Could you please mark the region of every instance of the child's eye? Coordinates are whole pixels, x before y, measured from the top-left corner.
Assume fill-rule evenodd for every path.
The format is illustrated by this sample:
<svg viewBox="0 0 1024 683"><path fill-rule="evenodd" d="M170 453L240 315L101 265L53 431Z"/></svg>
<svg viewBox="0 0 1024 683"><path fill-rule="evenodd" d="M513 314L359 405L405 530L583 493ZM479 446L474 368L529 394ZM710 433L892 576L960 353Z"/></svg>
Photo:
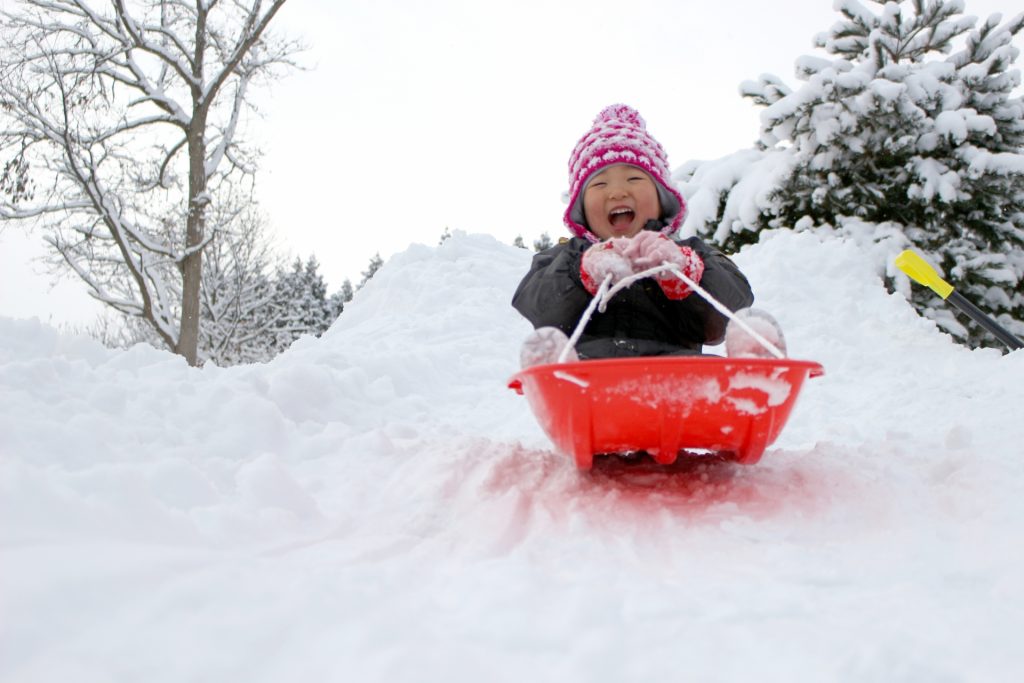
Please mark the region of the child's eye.
<svg viewBox="0 0 1024 683"><path fill-rule="evenodd" d="M607 183L603 181L595 181L590 184L590 188L591 187L597 188L604 187Z"/></svg>

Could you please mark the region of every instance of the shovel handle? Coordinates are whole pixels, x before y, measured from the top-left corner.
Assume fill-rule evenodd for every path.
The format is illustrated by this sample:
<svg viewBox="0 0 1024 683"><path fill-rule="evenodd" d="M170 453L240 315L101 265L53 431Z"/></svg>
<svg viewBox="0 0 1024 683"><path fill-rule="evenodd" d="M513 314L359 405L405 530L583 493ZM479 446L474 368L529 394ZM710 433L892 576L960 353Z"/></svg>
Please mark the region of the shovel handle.
<svg viewBox="0 0 1024 683"><path fill-rule="evenodd" d="M1011 350L1016 350L1024 347L1023 341L1001 326L994 320L957 292L954 291L945 299L991 333Z"/></svg>

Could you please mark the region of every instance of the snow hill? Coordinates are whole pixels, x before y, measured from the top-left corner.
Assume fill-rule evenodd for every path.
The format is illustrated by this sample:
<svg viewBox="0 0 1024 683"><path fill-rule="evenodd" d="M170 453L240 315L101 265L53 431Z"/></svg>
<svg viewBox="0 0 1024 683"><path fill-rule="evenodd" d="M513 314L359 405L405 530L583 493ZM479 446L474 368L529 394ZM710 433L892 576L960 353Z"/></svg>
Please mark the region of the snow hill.
<svg viewBox="0 0 1024 683"><path fill-rule="evenodd" d="M758 304L781 320L792 356L820 361L828 374L808 382L783 435L756 466L704 466L633 477L577 473L568 459L553 452L522 398L504 388L529 327L508 304L532 254L483 236L458 234L438 248L414 246L387 262L322 339L304 339L266 366L192 369L177 357L142 347L119 353L30 321L0 318L0 679L6 682L364 681L1008 681L1024 671L1020 634L1024 628L1024 419L1024 354L960 348L885 288L860 252L850 244L787 232L770 235L735 257L754 285Z"/></svg>

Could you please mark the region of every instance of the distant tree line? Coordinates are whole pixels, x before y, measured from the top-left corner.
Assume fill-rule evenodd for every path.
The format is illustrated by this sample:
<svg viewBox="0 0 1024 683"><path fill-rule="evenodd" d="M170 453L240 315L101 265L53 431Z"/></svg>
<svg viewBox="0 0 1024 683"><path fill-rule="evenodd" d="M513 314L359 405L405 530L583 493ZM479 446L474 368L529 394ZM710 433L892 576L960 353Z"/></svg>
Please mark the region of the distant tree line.
<svg viewBox="0 0 1024 683"><path fill-rule="evenodd" d="M210 362L222 366L270 361L302 336L320 337L339 317L356 292L370 280L384 263L378 252L371 258L357 286L347 279L331 294L314 255L285 262L272 251L260 224L247 233L222 240L215 239L207 249L202 290L198 356L200 364ZM166 349L163 339L138 317L107 314L84 330L112 347L126 348L141 342Z"/></svg>
<svg viewBox="0 0 1024 683"><path fill-rule="evenodd" d="M540 237L532 242L533 251L538 252L543 251L549 248L554 244L551 237L547 232L543 232ZM513 246L524 249L528 248L527 247L522 236L518 234L513 242Z"/></svg>

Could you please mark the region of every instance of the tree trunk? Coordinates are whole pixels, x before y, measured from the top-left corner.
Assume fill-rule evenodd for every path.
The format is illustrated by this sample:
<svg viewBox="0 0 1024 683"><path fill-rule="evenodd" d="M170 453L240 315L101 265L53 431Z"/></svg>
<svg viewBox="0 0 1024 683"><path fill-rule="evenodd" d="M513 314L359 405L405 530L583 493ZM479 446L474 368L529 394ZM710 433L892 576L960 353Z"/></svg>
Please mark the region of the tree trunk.
<svg viewBox="0 0 1024 683"><path fill-rule="evenodd" d="M202 251L200 246L204 240L206 207L209 202L207 191L206 142L207 105L205 88L199 84L204 83L204 59L206 43L206 21L209 8L199 3L197 9L192 69L193 82L191 86L192 116L186 133L189 162L189 189L185 247L186 255L181 265L182 279L182 295L180 329L177 353L184 356L189 365L194 367L198 365L198 349L201 308Z"/></svg>
<svg viewBox="0 0 1024 683"><path fill-rule="evenodd" d="M204 241L206 209L210 199L207 195L206 158L205 139L203 133L205 129L205 115L198 113L194 116L190 129L188 145L189 155L189 201L187 217L185 250L187 254L182 263L182 297L178 347L175 351L184 357L191 367L198 365L198 347L201 310L200 301L202 270L202 250L198 248Z"/></svg>

